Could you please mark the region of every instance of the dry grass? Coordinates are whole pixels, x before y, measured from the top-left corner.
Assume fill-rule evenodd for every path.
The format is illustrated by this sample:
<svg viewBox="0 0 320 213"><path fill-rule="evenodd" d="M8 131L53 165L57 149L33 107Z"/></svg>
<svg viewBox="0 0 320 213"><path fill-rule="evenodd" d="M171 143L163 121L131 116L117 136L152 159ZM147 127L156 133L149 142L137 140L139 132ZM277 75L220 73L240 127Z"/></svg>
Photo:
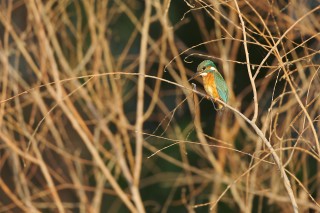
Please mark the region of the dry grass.
<svg viewBox="0 0 320 213"><path fill-rule="evenodd" d="M320 146L319 141L320 119L320 47L319 0L306 3L302 1L212 1L208 0L176 1L111 1L29 1L17 0L0 2L0 55L1 67L0 84L1 88L0 123L0 212L74 212L187 212L290 212L299 207L299 212L320 211ZM200 79L193 81L195 88L188 81L201 59L211 59L216 62L230 89L230 101L222 113L215 112L210 101L204 99Z"/></svg>

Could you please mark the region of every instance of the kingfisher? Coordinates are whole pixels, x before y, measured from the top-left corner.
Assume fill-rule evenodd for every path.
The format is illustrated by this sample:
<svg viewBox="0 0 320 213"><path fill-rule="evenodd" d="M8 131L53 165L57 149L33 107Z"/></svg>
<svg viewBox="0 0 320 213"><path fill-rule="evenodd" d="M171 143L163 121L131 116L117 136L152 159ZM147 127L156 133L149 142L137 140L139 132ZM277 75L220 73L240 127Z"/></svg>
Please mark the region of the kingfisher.
<svg viewBox="0 0 320 213"><path fill-rule="evenodd" d="M224 108L224 106L216 101L214 100L218 99L226 103L228 102L228 88L226 83L224 79L220 73L219 72L215 64L210 60L204 60L198 65L196 74L193 78L200 75L202 76L203 80L204 89L208 95L207 98L212 100L214 106L216 110L220 110Z"/></svg>

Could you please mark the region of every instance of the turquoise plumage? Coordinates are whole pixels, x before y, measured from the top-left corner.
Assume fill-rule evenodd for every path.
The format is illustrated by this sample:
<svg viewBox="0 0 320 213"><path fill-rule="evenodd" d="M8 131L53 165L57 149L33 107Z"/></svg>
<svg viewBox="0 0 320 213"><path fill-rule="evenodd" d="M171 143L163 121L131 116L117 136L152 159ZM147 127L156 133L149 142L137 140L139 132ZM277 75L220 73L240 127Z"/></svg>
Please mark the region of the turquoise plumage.
<svg viewBox="0 0 320 213"><path fill-rule="evenodd" d="M214 107L218 109L223 109L223 105L217 101L215 99L219 99L224 102L227 103L229 98L229 93L227 85L224 79L217 69L216 65L211 61L209 60L205 60L198 65L197 70L197 75L201 75L203 77L203 81L204 87L207 93L211 98L212 102L213 101L217 107Z"/></svg>

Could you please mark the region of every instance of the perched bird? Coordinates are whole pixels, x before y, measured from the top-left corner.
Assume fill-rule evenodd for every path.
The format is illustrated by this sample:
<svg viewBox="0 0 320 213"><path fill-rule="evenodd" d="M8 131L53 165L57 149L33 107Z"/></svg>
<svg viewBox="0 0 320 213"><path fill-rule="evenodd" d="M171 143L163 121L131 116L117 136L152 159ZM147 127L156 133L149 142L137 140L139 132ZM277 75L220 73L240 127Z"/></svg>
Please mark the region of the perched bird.
<svg viewBox="0 0 320 213"><path fill-rule="evenodd" d="M199 64L197 68L197 71L196 76L201 75L203 78L203 83L205 90L210 97L206 97L214 102L216 98L226 103L228 102L228 88L226 82L217 69L216 65L211 61L209 60L205 60ZM219 110L223 109L223 105L221 103L215 102L214 105L215 109Z"/></svg>

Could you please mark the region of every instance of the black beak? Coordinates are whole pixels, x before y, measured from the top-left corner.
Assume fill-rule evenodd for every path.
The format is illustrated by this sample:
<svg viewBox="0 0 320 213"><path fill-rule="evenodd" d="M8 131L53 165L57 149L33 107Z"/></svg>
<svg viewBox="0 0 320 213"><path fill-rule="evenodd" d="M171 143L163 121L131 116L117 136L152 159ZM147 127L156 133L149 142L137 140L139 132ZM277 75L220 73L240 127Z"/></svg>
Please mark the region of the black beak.
<svg viewBox="0 0 320 213"><path fill-rule="evenodd" d="M202 73L197 71L188 81L190 81L195 78L199 76L199 75Z"/></svg>

